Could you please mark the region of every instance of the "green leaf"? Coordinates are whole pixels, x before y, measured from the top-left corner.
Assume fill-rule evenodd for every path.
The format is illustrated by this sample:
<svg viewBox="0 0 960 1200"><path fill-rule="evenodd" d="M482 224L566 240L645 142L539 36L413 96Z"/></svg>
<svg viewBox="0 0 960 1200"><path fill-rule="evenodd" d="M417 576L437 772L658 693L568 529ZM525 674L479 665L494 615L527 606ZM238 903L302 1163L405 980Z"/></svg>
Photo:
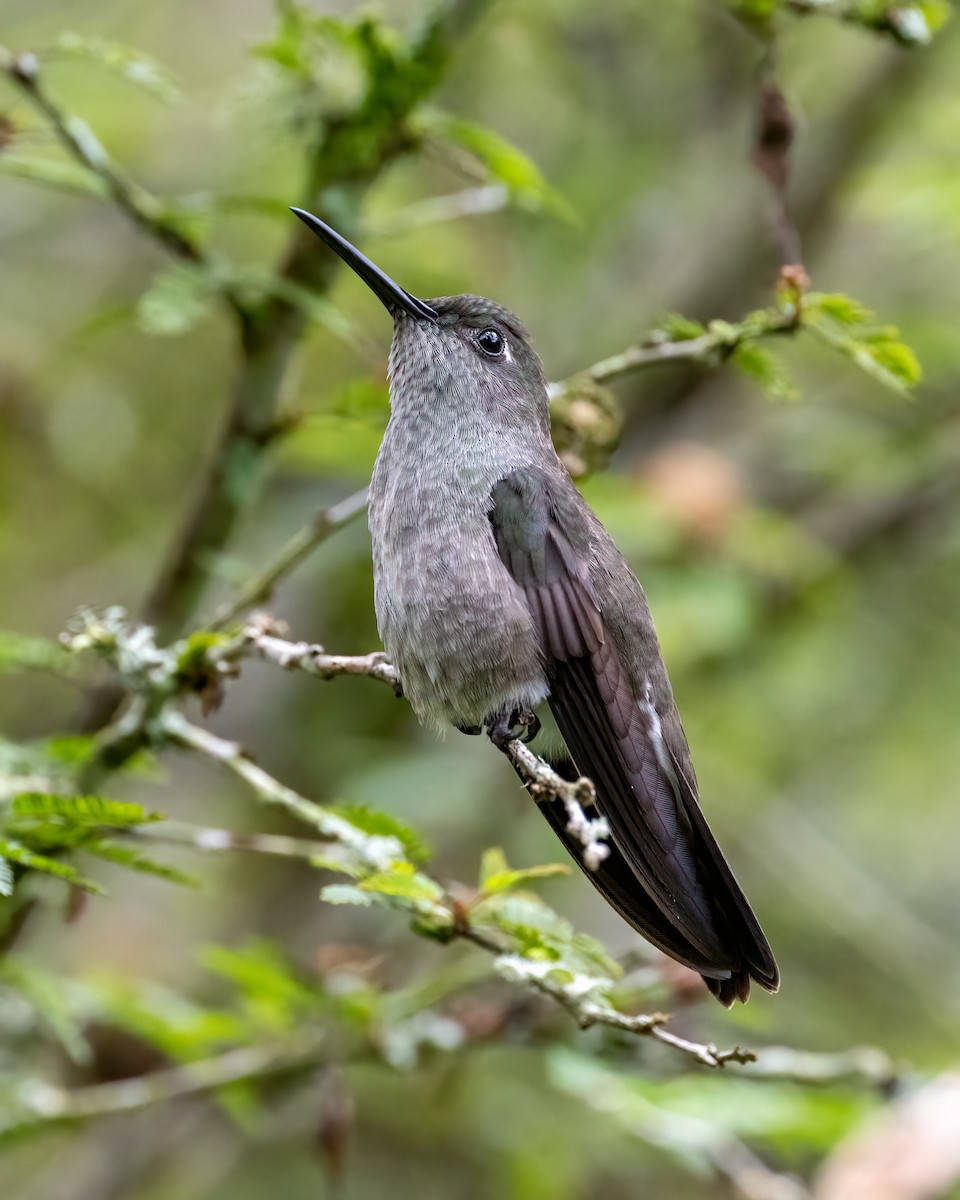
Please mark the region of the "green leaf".
<svg viewBox="0 0 960 1200"><path fill-rule="evenodd" d="M747 375L756 381L767 395L773 399L784 400L793 400L797 398L798 391L786 372L777 356L766 347L756 342L744 342L737 346L733 352L732 359L736 366Z"/></svg>
<svg viewBox="0 0 960 1200"><path fill-rule="evenodd" d="M704 325L681 314L673 312L668 312L661 315L658 321L658 328L668 335L670 341L686 341L693 340L704 335L707 331Z"/></svg>
<svg viewBox="0 0 960 1200"><path fill-rule="evenodd" d="M362 891L377 893L410 902L418 910L422 905L431 906L443 900L443 889L433 880L417 871L412 863L400 862L385 871L377 872L363 879L358 886Z"/></svg>
<svg viewBox="0 0 960 1200"><path fill-rule="evenodd" d="M296 1017L316 1010L324 1000L323 995L316 987L301 979L278 947L265 940L257 940L238 949L210 946L203 951L204 966L234 983L260 1024L266 1023L276 1028L289 1028Z"/></svg>
<svg viewBox="0 0 960 1200"><path fill-rule="evenodd" d="M873 316L872 312L847 296L812 293L804 301L804 326L822 341L851 359L860 368L883 385L905 396L922 380L922 369L912 349L901 340L899 330L892 326L874 326L868 323Z"/></svg>
<svg viewBox="0 0 960 1200"><path fill-rule="evenodd" d="M484 896L471 908L471 921L480 924L488 924L511 937L519 954L526 958L547 960L561 964L572 973L599 973L613 979L619 978L623 971L599 942L585 934L577 933L570 923L531 892L494 892Z"/></svg>
<svg viewBox="0 0 960 1200"><path fill-rule="evenodd" d="M806 314L818 313L830 318L840 324L851 326L864 324L874 316L873 312L856 300L842 293L829 294L819 293L809 293L804 298L803 306Z"/></svg>
<svg viewBox="0 0 960 1200"><path fill-rule="evenodd" d="M377 905L384 907L389 906L386 897L375 895L367 891L363 891L357 886L345 884L331 884L323 887L320 893L321 899L327 903L337 905L354 905L360 907L370 907Z"/></svg>
<svg viewBox="0 0 960 1200"><path fill-rule="evenodd" d="M203 268L188 264L178 264L156 276L148 289L141 295L136 308L138 322L143 332L156 336L174 336L186 333L209 313L211 299L216 289L209 273Z"/></svg>
<svg viewBox="0 0 960 1200"><path fill-rule="evenodd" d="M151 858L136 849L104 839L95 839L82 842L80 846L82 850L99 858L127 868L138 873L162 879L172 883L195 888L200 887L200 881L195 877L174 867Z"/></svg>
<svg viewBox="0 0 960 1200"><path fill-rule="evenodd" d="M119 75L127 81L149 92L165 102L172 102L180 98L179 86L170 72L149 56L122 44L98 38L87 37L69 32L60 35L55 44L56 56L83 59L97 64Z"/></svg>
<svg viewBox="0 0 960 1200"><path fill-rule="evenodd" d="M18 957L8 955L0 964L0 981L24 997L41 1020L48 1026L73 1062L83 1065L89 1063L91 1057L89 1045L71 1005L69 990L65 988L63 979L38 970Z"/></svg>
<svg viewBox="0 0 960 1200"><path fill-rule="evenodd" d="M481 164L489 176L503 184L515 204L530 211L544 210L567 221L576 220L574 210L560 194L548 184L532 161L516 147L496 133L481 125L438 111L432 111L422 117L426 134L451 143L465 150Z"/></svg>
<svg viewBox="0 0 960 1200"><path fill-rule="evenodd" d="M484 852L481 861L479 885L482 891L486 893L504 892L535 879L546 878L570 874L570 868L564 864L546 864L518 869L510 868L501 848L491 848Z"/></svg>
<svg viewBox="0 0 960 1200"><path fill-rule="evenodd" d="M14 672L27 669L52 671L61 674L70 674L76 670L76 660L71 657L60 643L48 638L28 636L6 631L0 631L0 673Z"/></svg>
<svg viewBox="0 0 960 1200"><path fill-rule="evenodd" d="M0 154L0 173L75 192L102 197L110 195L108 185L101 177L87 168L71 162L65 162L51 158L25 157L6 151Z"/></svg>
<svg viewBox="0 0 960 1200"><path fill-rule="evenodd" d="M16 818L49 820L55 818L73 825L88 827L108 826L118 828L125 828L163 820L160 814L146 811L142 806L133 803L113 801L96 796L59 795L37 792L27 792L14 796L11 805L11 812Z"/></svg>
<svg viewBox="0 0 960 1200"><path fill-rule="evenodd" d="M863 350L872 360L871 371L889 385L902 384L904 388L912 388L922 381L922 368L913 350L899 339L899 331L893 327L867 336L864 340Z"/></svg>
<svg viewBox="0 0 960 1200"><path fill-rule="evenodd" d="M431 853L429 843L415 830L392 815L361 805L342 804L330 806L329 811L345 819L367 835L393 837L401 844L405 852L412 862L422 864L429 860Z"/></svg>
<svg viewBox="0 0 960 1200"><path fill-rule="evenodd" d="M39 873L52 876L96 894L102 894L103 890L98 884L84 877L70 864L33 851L17 840L0 839L0 857Z"/></svg>

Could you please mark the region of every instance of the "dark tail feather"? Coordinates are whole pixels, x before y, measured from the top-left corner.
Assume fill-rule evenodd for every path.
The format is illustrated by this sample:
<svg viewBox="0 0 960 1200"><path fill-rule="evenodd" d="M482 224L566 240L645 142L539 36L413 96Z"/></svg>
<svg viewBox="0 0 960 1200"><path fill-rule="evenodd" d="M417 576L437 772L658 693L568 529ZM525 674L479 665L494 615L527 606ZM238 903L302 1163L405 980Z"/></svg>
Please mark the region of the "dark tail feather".
<svg viewBox="0 0 960 1200"><path fill-rule="evenodd" d="M608 818L612 833L611 855L596 872L586 872L601 894L640 933L667 954L702 974L710 990L726 1006L749 997L751 977L768 990L777 991L780 976L764 935L701 813L693 785L674 758L674 771L660 769L651 777L654 754L645 731L636 727L636 703L617 694L625 683L609 653L556 665L551 673L550 705L577 768L592 779L597 787L599 811ZM665 844L648 823L653 795L661 813L680 812L676 841L666 858ZM579 863L580 856L560 827L567 822L561 805L559 811L545 808L545 815ZM617 735L612 722L623 712L631 724ZM597 667L607 670L605 686L614 699L601 695Z"/></svg>
<svg viewBox="0 0 960 1200"><path fill-rule="evenodd" d="M707 987L725 1007L730 1007L736 998L746 1002L750 988L750 973L745 970L734 971L713 967L704 961L702 956L663 916L657 907L638 886L636 878L626 861L615 845L609 845L610 854L594 871L583 863L581 843L567 832L567 811L561 800L552 800L538 804L541 811L568 852L603 898L621 917L655 947L678 962L701 974Z"/></svg>

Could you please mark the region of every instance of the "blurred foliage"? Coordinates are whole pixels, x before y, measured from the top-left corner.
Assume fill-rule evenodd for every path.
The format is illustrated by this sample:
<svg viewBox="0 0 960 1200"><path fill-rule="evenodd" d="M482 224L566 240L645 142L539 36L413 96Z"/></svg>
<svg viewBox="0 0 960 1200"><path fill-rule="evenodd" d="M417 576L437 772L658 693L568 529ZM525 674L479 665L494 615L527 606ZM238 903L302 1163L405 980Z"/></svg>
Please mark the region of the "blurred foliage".
<svg viewBox="0 0 960 1200"><path fill-rule="evenodd" d="M398 2L388 18L354 3L117 6L12 3L0 95L0 559L0 1077L1 1187L25 1200L342 1194L480 1198L702 1197L733 1193L820 1196L823 1174L887 1101L890 1065L841 1077L847 1049L874 1042L894 1057L903 1091L956 1064L960 917L952 829L960 762L955 731L960 486L955 322L960 275L953 83L960 62L945 0L713 0L700 6ZM386 417L386 327L362 289L303 253L287 205L307 202L345 229L417 295L474 291L507 300L533 330L552 379L556 444L649 591L710 815L778 952L784 992L725 1015L683 971L641 953L623 924L559 863L549 830L482 739L435 739L371 679L317 683L234 655L234 636L201 626L216 601L261 571L295 529L366 480ZM326 539L274 600L297 633L345 653L375 648L367 538L357 525ZM127 618L150 590L198 482L214 475L221 530L195 557L211 593L169 645ZM770 197L748 163L759 78L774 72L799 120L789 198L809 274L781 271ZM569 1013L625 1014L676 1009L672 1032L700 1043L809 1051L819 1084L733 1066L710 1075L667 1047L604 1024L578 1033ZM184 747L162 721L169 706L202 708L218 757L247 765L234 736L272 773L271 814ZM131 699L106 735L77 734L77 708L119 671ZM298 351L297 376L268 353L287 334ZM225 421L236 378L247 381L249 409Z"/></svg>

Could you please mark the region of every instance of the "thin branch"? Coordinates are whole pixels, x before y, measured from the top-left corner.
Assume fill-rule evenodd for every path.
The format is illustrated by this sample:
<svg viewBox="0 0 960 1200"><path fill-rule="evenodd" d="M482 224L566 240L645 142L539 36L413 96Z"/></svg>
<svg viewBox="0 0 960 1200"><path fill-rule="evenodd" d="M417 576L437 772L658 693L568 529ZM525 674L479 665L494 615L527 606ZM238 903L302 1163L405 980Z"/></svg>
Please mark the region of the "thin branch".
<svg viewBox="0 0 960 1200"><path fill-rule="evenodd" d="M784 1046L766 1046L757 1061L750 1065L746 1073L759 1079L786 1080L808 1084L825 1085L846 1082L865 1083L885 1094L894 1087L898 1078L897 1066L887 1053L876 1047L855 1047L832 1053L804 1051Z"/></svg>
<svg viewBox="0 0 960 1200"><path fill-rule="evenodd" d="M166 820L159 824L135 826L120 832L137 840L185 846L204 853L239 851L310 861L329 856L329 841L315 841L304 838L262 833L243 833L221 828L201 826L172 820Z"/></svg>
<svg viewBox="0 0 960 1200"><path fill-rule="evenodd" d="M259 493L267 448L285 426L278 415L291 364L308 325L309 313L282 287L241 318L240 343L242 366L221 436L201 486L161 574L152 589L144 609L144 619L157 627L162 641L178 634L194 609L208 581L208 561L227 543L239 519ZM362 102L353 113L319 126L309 147L305 189L298 203L328 220L335 220L348 236L365 195L387 164L417 145L408 120L415 107L438 85L461 38L485 8L489 0L439 0L411 47L408 63L409 85L390 107L388 116ZM298 222L292 222L290 237L273 271L282 284L321 295L328 291L341 266L340 259ZM339 206L336 215L329 208L334 192Z"/></svg>
<svg viewBox="0 0 960 1200"><path fill-rule="evenodd" d="M403 855L402 848L391 838L374 838L287 787L254 763L242 747L189 723L180 713L169 710L162 720L162 731L172 742L212 758L246 782L262 801L282 806L298 818L305 821L342 848L350 857L361 860L368 870L383 870ZM555 981L547 970L534 973L514 972L514 977L563 1006L584 1029L600 1024L637 1035L651 1037L708 1067L720 1068L729 1063L747 1063L755 1060L754 1052L737 1047L727 1050L685 1039L662 1028L670 1018L664 1014L630 1015ZM436 903L433 913L444 917L449 935L467 940L504 960L504 956L522 965L527 961L510 955L501 940L472 924L462 906L445 892L445 899ZM527 755L536 758L520 743L517 758L528 770ZM537 786L546 787L544 775L536 768ZM330 859L337 846L331 845L324 857ZM557 775L558 785L571 786Z"/></svg>
<svg viewBox="0 0 960 1200"><path fill-rule="evenodd" d="M356 867L368 871L385 870L403 854L403 848L396 838L367 835L351 823L289 788L256 764L243 747L190 723L181 713L168 709L160 719L159 733L174 744L198 752L218 762L240 778L266 803L284 808L293 816L314 828L328 843L324 855L327 861L351 870Z"/></svg>
<svg viewBox="0 0 960 1200"><path fill-rule="evenodd" d="M768 313L750 314L739 326L723 322L713 322L704 334L691 338L673 338L663 331L652 331L637 344L598 362L563 380L549 384L548 391L556 415L569 396L582 396L584 380L602 386L622 376L672 362L718 365L727 360L740 344L761 338L792 334L801 327L796 313L771 309ZM365 510L368 490L363 489L330 507L320 510L287 541L270 563L248 581L229 602L219 609L207 628L224 629L245 612L270 600L278 584L301 565L318 545ZM612 439L606 451L614 449Z"/></svg>
<svg viewBox="0 0 960 1200"><path fill-rule="evenodd" d="M366 510L368 489L364 488L336 504L315 513L310 522L293 535L283 546L271 562L241 588L230 602L219 609L209 627L213 629L222 629L251 609L270 600L278 583L297 568L317 547L339 529Z"/></svg>
<svg viewBox="0 0 960 1200"><path fill-rule="evenodd" d="M605 817L588 818L583 810L596 804L596 790L591 780L583 776L571 782L562 777L517 738L499 747L510 761L524 786L536 803L546 800L560 800L566 809L568 822L565 830L581 845L584 864L588 870L595 871L611 852L607 840L611 832Z"/></svg>
<svg viewBox="0 0 960 1200"><path fill-rule="evenodd" d="M287 670L299 670L325 680L341 675L360 675L370 677L390 685L398 695L402 695L398 673L382 651L360 656L330 655L319 645L302 642L291 642L275 635L277 627L270 617L261 614L246 626L235 649L227 652L231 658L253 656L273 662Z"/></svg>
<svg viewBox="0 0 960 1200"><path fill-rule="evenodd" d="M163 202L121 170L112 160L90 128L80 119L65 112L53 99L42 83L37 57L29 53L16 55L0 45L0 69L47 119L60 143L73 158L103 182L109 195L117 206L132 222L178 257L199 265L205 261L201 247L180 229Z"/></svg>
<svg viewBox="0 0 960 1200"><path fill-rule="evenodd" d="M34 1081L19 1089L19 1110L9 1125L0 1126L0 1134L10 1134L40 1123L66 1123L139 1110L157 1103L204 1093L247 1080L259 1080L301 1072L322 1062L326 1039L314 1031L283 1042L240 1047L217 1056L127 1079L69 1090Z"/></svg>

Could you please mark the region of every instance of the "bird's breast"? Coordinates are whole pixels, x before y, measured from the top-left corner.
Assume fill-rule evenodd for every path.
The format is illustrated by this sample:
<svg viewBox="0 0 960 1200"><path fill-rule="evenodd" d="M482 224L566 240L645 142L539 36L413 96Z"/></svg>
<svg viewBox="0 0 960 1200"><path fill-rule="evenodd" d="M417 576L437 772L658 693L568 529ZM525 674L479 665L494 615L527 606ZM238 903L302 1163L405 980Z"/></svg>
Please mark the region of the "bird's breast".
<svg viewBox="0 0 960 1200"><path fill-rule="evenodd" d="M474 726L504 708L530 707L544 698L547 690L535 628L522 593L499 558L489 520L489 498L492 488L491 463L478 460L438 463L406 459L401 467L395 462L386 440L372 480L369 520L373 544L375 605L381 638L399 672L405 693L421 719Z"/></svg>

